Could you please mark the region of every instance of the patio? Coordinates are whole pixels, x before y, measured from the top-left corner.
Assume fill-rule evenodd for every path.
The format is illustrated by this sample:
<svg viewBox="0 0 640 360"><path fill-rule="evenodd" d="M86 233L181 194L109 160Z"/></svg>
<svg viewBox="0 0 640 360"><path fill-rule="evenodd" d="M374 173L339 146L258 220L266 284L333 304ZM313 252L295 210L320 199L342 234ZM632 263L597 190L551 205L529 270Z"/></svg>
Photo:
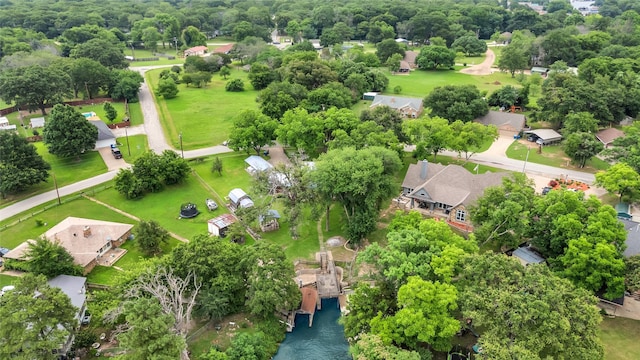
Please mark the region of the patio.
<svg viewBox="0 0 640 360"><path fill-rule="evenodd" d="M98 263L98 265L105 266L111 266L121 258L127 253L126 249L121 248L117 247L119 248L112 248L103 254L103 256L99 258Z"/></svg>

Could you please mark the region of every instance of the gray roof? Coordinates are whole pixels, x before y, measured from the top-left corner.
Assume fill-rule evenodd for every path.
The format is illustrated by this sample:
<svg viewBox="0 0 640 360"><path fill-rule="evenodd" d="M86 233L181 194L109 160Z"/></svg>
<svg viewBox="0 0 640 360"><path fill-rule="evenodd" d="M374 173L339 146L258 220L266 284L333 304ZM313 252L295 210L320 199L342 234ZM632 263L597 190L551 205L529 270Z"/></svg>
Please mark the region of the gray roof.
<svg viewBox="0 0 640 360"><path fill-rule="evenodd" d="M102 140L115 139L115 137L111 131L103 121L99 120L89 120L98 130L98 135L97 139L98 141Z"/></svg>
<svg viewBox="0 0 640 360"><path fill-rule="evenodd" d="M477 198L481 196L487 187L502 185L502 178L509 175L509 173L503 172L493 173L489 172L482 174L474 174L470 172L463 167L458 165L449 165L445 166L438 164L432 164L423 160L418 164L410 165L404 180L402 186L414 189L408 196L413 197L422 189L424 189L432 202L447 204L453 207L461 204L468 205L474 202ZM427 175L425 180L421 177L422 167L425 162L427 165Z"/></svg>
<svg viewBox="0 0 640 360"><path fill-rule="evenodd" d="M44 127L45 123L45 118L43 117L38 117L30 119L30 125L32 128L43 127Z"/></svg>
<svg viewBox="0 0 640 360"><path fill-rule="evenodd" d="M219 229L223 229L226 228L236 222L238 220L231 214L223 214L219 216L209 220L207 222L215 226Z"/></svg>
<svg viewBox="0 0 640 360"><path fill-rule="evenodd" d="M487 114L474 120L476 122L486 125L494 125L499 128L502 126L508 126L518 132L522 131L525 125L526 117L522 114L513 113L497 111L489 111Z"/></svg>
<svg viewBox="0 0 640 360"><path fill-rule="evenodd" d="M269 209L271 210L268 210L266 215L259 215L258 219L261 224L263 222L265 218L280 219L281 217L278 211L274 209Z"/></svg>
<svg viewBox="0 0 640 360"><path fill-rule="evenodd" d="M512 256L519 258L521 262L525 265L534 263L535 264L541 263L545 261L545 259L537 253L532 250L528 247L521 247L513 251Z"/></svg>
<svg viewBox="0 0 640 360"><path fill-rule="evenodd" d="M628 257L636 255L640 255L640 223L635 222L630 220L619 219L624 225L624 226L627 231L626 248L623 254L626 257Z"/></svg>
<svg viewBox="0 0 640 360"><path fill-rule="evenodd" d="M83 277L73 276L67 275L60 275L49 280L48 279L48 284L52 287L56 287L61 289L71 300L72 305L78 309L81 309L84 304L86 300L86 291L85 286L87 278Z"/></svg>
<svg viewBox="0 0 640 360"><path fill-rule="evenodd" d="M533 134L545 141L554 141L561 140L562 138L561 134L552 129L536 129L538 130L533 130L525 131L525 133L529 134Z"/></svg>
<svg viewBox="0 0 640 360"><path fill-rule="evenodd" d="M250 156L244 160L249 166L255 170L259 171L263 171L272 168L273 166L261 157L259 156L253 155L251 156Z"/></svg>
<svg viewBox="0 0 640 360"><path fill-rule="evenodd" d="M230 200L234 203L239 203L237 202L243 198L248 196L243 190L239 188L236 188L230 191L228 196Z"/></svg>
<svg viewBox="0 0 640 360"><path fill-rule="evenodd" d="M373 107L381 105L388 106L395 109L400 109L408 107L418 110L422 108L422 99L418 98L412 98L392 96L380 95L376 95L370 107Z"/></svg>
<svg viewBox="0 0 640 360"><path fill-rule="evenodd" d="M532 72L545 73L549 72L549 70L548 68L540 67L532 67L530 71Z"/></svg>

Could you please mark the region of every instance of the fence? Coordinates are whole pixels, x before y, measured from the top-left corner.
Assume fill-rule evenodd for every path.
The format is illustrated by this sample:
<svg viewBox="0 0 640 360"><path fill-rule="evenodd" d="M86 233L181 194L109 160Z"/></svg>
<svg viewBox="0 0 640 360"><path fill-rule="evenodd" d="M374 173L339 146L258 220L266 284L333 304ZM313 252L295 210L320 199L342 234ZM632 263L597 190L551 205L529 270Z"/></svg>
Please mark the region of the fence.
<svg viewBox="0 0 640 360"><path fill-rule="evenodd" d="M35 216L40 214L47 210L51 209L63 204L82 198L82 195L88 195L93 196L97 193L113 187L113 184L108 184L81 192L81 193L68 196L61 199L60 204L57 202L45 205L41 208L33 211L29 213L24 216L19 218L13 222L5 225L0 226L0 231L4 231L4 230L24 221L31 219Z"/></svg>
<svg viewBox="0 0 640 360"><path fill-rule="evenodd" d="M111 98L96 98L92 99L82 100L66 101L61 103L72 106L87 105L100 104L106 102L120 102L124 100L114 100ZM10 114L19 110L23 111L30 110L25 106L20 107L16 106L8 107L9 108L0 109L0 116L4 116ZM53 106L47 106L47 108L51 108Z"/></svg>

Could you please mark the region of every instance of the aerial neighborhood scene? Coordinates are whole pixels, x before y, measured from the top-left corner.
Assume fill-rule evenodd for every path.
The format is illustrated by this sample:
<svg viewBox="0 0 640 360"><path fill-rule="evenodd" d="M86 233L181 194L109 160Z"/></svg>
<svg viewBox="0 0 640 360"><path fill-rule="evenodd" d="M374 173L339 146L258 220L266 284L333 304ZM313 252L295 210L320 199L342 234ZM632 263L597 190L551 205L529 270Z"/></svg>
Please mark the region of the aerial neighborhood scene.
<svg viewBox="0 0 640 360"><path fill-rule="evenodd" d="M386 1L176 0L0 0L0 359L245 360L400 360L537 359L638 360L640 354L640 0L390 0Z"/></svg>

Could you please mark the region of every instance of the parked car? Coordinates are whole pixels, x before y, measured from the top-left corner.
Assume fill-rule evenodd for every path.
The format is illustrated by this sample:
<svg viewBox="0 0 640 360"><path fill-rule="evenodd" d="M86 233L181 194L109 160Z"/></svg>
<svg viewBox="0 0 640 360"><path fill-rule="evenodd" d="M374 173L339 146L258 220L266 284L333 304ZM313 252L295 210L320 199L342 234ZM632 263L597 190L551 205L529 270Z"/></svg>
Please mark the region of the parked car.
<svg viewBox="0 0 640 360"><path fill-rule="evenodd" d="M538 140L538 136L534 135L529 135L527 138L528 141L532 142L536 142Z"/></svg>
<svg viewBox="0 0 640 360"><path fill-rule="evenodd" d="M87 312L85 309L85 312L81 320L81 324L84 325L88 325L90 323L91 317L91 315L88 310Z"/></svg>
<svg viewBox="0 0 640 360"><path fill-rule="evenodd" d="M210 199L206 199L206 204L207 208L211 211L216 210L218 207L217 203L214 200Z"/></svg>
<svg viewBox="0 0 640 360"><path fill-rule="evenodd" d="M11 291L15 289L15 286L11 285L6 285L8 286L4 286L0 291L0 296L4 295L7 292Z"/></svg>
<svg viewBox="0 0 640 360"><path fill-rule="evenodd" d="M552 188L547 186L543 188L541 194L544 195L548 194L552 189Z"/></svg>
<svg viewBox="0 0 640 360"><path fill-rule="evenodd" d="M117 147L113 147L112 146L111 151L115 159L120 159L122 158L122 154L118 148Z"/></svg>

